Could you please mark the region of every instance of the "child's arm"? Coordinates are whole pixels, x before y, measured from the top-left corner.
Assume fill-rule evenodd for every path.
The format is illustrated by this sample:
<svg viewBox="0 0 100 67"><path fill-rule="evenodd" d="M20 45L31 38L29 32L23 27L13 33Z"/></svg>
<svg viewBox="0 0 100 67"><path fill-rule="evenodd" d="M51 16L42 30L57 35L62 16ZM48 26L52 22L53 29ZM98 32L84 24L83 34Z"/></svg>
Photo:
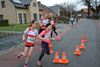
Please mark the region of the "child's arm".
<svg viewBox="0 0 100 67"><path fill-rule="evenodd" d="M27 35L23 34L22 39L24 42L26 40L26 36Z"/></svg>
<svg viewBox="0 0 100 67"><path fill-rule="evenodd" d="M38 36L38 38L44 41L45 40L46 40L45 36L43 39L42 35L43 37L46 33L46 31L44 29Z"/></svg>
<svg viewBox="0 0 100 67"><path fill-rule="evenodd" d="M55 40L55 38L49 37L50 40L53 41Z"/></svg>
<svg viewBox="0 0 100 67"><path fill-rule="evenodd" d="M47 39L45 38L44 38L39 35L38 34L38 38L44 41L45 40Z"/></svg>
<svg viewBox="0 0 100 67"><path fill-rule="evenodd" d="M29 28L27 28L24 32L24 34L22 36L22 40L25 41L26 39L27 34L29 30Z"/></svg>

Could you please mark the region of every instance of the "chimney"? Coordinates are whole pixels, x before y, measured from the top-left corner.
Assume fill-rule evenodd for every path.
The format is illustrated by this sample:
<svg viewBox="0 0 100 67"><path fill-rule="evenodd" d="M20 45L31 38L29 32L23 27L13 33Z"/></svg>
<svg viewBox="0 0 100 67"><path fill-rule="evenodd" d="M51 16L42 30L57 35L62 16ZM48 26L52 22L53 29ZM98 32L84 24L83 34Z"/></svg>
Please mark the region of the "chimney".
<svg viewBox="0 0 100 67"><path fill-rule="evenodd" d="M41 4L41 1L38 1L38 4Z"/></svg>

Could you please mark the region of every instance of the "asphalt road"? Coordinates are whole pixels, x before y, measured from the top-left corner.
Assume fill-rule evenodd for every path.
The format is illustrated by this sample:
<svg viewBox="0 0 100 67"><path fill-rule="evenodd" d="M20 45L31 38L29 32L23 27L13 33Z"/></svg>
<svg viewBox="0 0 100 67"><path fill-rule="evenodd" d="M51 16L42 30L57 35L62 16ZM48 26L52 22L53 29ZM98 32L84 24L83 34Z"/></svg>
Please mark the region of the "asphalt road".
<svg viewBox="0 0 100 67"><path fill-rule="evenodd" d="M22 35L22 33L3 33L1 34L0 43L0 51L2 51L10 48L18 45L21 43L22 43L21 37Z"/></svg>
<svg viewBox="0 0 100 67"><path fill-rule="evenodd" d="M61 38L61 41L60 42L56 41L54 41L53 48L54 51L58 51L60 56L60 59L63 51L67 53L67 58L69 59L69 63L65 65L63 64L56 64L52 63L52 61L54 58L54 53L49 56L47 55L46 54L42 61L43 67L100 67L100 50L99 52L100 48L100 35L99 37L100 31L100 23L90 20L86 19L83 19L80 21L81 22L77 24L72 27L70 25L70 28L68 32L65 26L65 28L63 33L63 34ZM16 50L18 51L15 50L7 54L0 57L0 67L23 67L24 62L22 61L25 61L21 59L19 60L18 60L14 57L23 49L21 48L19 49ZM75 47L78 43L79 45L81 44L81 40L84 34L88 35L87 36L87 41L85 45L86 45L86 49L85 50L81 50L82 53L81 56L75 56L73 53L75 49ZM37 61L41 51L39 44L38 46L37 46L34 48L32 58L30 60L29 65L28 63L29 67L37 67Z"/></svg>

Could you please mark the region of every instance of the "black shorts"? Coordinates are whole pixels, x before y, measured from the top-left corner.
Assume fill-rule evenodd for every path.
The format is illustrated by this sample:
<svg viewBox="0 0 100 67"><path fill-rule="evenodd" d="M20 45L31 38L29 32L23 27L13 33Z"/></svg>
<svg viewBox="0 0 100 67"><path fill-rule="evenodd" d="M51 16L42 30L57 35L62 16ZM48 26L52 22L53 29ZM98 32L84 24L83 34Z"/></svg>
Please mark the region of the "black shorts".
<svg viewBox="0 0 100 67"><path fill-rule="evenodd" d="M48 43L47 43L43 41L42 40L41 46L42 44L42 51L43 51L47 54L49 55L50 53L50 51Z"/></svg>

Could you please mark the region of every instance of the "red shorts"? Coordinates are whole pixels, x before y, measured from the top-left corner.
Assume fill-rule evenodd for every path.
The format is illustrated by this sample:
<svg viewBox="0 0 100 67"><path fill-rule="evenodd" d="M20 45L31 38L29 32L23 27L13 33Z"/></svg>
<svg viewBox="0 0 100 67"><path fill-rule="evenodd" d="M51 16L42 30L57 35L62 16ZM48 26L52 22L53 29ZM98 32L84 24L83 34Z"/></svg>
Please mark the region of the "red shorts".
<svg viewBox="0 0 100 67"><path fill-rule="evenodd" d="M27 46L31 47L32 46L33 48L34 44L34 43L25 42L25 46Z"/></svg>

